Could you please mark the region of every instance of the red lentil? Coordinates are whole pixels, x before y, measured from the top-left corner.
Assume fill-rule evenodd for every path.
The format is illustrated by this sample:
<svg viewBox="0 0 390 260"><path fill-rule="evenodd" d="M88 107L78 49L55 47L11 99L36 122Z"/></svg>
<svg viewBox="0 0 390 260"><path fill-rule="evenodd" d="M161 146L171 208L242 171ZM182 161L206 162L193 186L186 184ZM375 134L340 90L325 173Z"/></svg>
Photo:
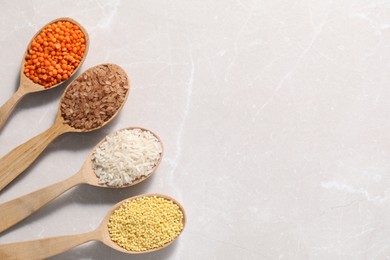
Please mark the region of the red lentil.
<svg viewBox="0 0 390 260"><path fill-rule="evenodd" d="M75 69L79 66L84 54L86 46L85 36L80 28L76 25L68 21L58 21L43 28L39 34L34 38L29 47L25 59L24 74L36 83L48 88L61 82L69 78Z"/></svg>

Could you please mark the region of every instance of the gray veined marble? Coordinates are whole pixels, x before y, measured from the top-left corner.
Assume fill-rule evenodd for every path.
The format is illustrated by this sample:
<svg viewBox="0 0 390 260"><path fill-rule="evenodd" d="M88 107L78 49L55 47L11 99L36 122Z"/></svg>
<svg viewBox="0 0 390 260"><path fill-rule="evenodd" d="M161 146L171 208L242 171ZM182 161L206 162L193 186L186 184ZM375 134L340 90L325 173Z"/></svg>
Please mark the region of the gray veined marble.
<svg viewBox="0 0 390 260"><path fill-rule="evenodd" d="M4 103L17 88L20 62L27 44L38 28L57 17L69 16L81 23L89 32L91 43L88 56L80 72L99 63L117 63L127 71L131 81L131 89L127 103L117 119L101 130L85 134L67 134L54 141L37 161L21 176L0 194L1 203L67 178L77 171L94 145L106 135L118 129L130 126L142 126L156 132L164 142L165 156L158 170L152 178L138 186L118 191L79 185L0 236L0 243L4 243L85 232L95 229L113 204L132 195L157 192L172 196L185 206L188 218L185 231L176 243L164 250L131 258L138 259L390 259L390 1L377 0L365 1L348 0L340 1L267 0L161 1L4 1L0 1L0 104ZM32 94L23 99L0 133L0 156L52 125L64 86L44 93ZM62 254L52 259L128 259L127 255L116 252L98 243L89 243Z"/></svg>

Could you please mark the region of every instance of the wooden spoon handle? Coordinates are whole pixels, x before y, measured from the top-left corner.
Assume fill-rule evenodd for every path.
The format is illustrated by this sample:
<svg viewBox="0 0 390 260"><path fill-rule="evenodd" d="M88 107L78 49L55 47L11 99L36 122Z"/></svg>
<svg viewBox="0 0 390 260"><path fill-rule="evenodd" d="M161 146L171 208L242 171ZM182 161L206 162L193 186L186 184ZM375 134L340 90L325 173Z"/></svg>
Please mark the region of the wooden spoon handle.
<svg viewBox="0 0 390 260"><path fill-rule="evenodd" d="M7 154L0 159L0 191L19 175L21 173L33 163L33 162L42 152L48 145L51 142L60 135L65 132L64 127L60 124L55 123L51 128L31 139L25 143L17 147Z"/></svg>
<svg viewBox="0 0 390 260"><path fill-rule="evenodd" d="M0 214L1 218L0 225L0 233L5 230L19 222L29 216L42 207L66 191L75 186L83 182L82 175L80 174L76 174L71 177L60 182L51 185L31 193L7 202L0 205Z"/></svg>
<svg viewBox="0 0 390 260"><path fill-rule="evenodd" d="M8 244L0 245L0 259L4 260L9 259L44 259L61 253L74 247L93 240L98 240L99 234L95 231L91 232L77 235L71 235L55 237L48 238Z"/></svg>
<svg viewBox="0 0 390 260"><path fill-rule="evenodd" d="M0 107L0 129L3 127L6 121L13 110L17 104L26 93L25 92L22 88L19 88L8 100L5 104Z"/></svg>

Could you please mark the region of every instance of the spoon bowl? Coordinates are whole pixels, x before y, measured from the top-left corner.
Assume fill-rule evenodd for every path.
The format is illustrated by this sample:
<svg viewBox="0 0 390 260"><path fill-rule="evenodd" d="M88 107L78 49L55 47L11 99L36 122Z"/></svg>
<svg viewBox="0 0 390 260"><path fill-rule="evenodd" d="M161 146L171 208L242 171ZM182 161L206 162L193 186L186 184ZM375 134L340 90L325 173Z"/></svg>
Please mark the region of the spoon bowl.
<svg viewBox="0 0 390 260"><path fill-rule="evenodd" d="M20 77L20 81L19 86L17 90L13 95L0 109L0 129L3 127L6 121L13 110L19 101L26 95L30 93L43 91L51 89L57 87L62 84L69 81L73 75L77 72L84 62L88 52L89 46L89 36L87 32L83 26L76 21L72 19L67 17L62 17L64 18L59 18L52 21L43 26L32 38L25 51L21 64ZM39 35L41 31L49 25L59 21L67 21L78 26L83 33L85 38L85 50L81 60L78 66L74 70L69 78L54 85L49 88L45 88L43 85L36 83L24 74L24 69L26 61L26 55L28 54L28 50L31 45L33 40Z"/></svg>
<svg viewBox="0 0 390 260"><path fill-rule="evenodd" d="M111 64L101 64L87 70L72 81L67 87L61 99L58 111L54 124L47 130L31 139L25 143L17 147L0 159L0 191L32 164L35 160L54 139L63 134L69 132L89 132L100 128L112 121L123 107L127 99L129 92L129 81L126 72L117 65ZM61 111L61 105L67 92L72 90L79 82L78 79L82 77L87 77L86 74L105 66L115 68L117 71L125 80L123 88L126 92L124 97L114 113L107 120L102 122L96 127L86 129L73 127L66 123ZM99 112L104 112L105 107Z"/></svg>
<svg viewBox="0 0 390 260"><path fill-rule="evenodd" d="M0 259L41 259L53 256L61 253L74 247L89 241L97 240L114 249L123 253L132 254L141 254L156 251L165 248L174 242L182 232L186 223L186 217L184 209L182 205L172 198L168 196L159 194L146 194L129 198L118 203L112 207L97 229L91 232L82 234L48 238L23 242L0 245ZM143 251L129 251L121 247L111 240L108 229L109 220L114 211L120 207L124 202L142 197L149 197L151 196L155 196L169 200L178 206L183 215L183 221L182 219L183 228L178 236L177 236L171 241L158 248L155 248Z"/></svg>
<svg viewBox="0 0 390 260"><path fill-rule="evenodd" d="M2 221L0 221L0 233L11 227L26 218L51 201L73 187L80 184L88 184L94 186L108 188L126 188L141 183L152 175L157 169L162 159L164 150L161 140L155 133L147 129L139 127L129 127L117 131L109 135L99 142L90 153L79 171L69 178L41 189L2 204L0 204L0 210L2 217ZM160 157L151 170L146 176L141 176L129 184L116 187L103 184L99 184L99 179L93 169L93 163L92 158L97 148L111 136L124 129L139 129L149 132L156 137L162 148Z"/></svg>
<svg viewBox="0 0 390 260"><path fill-rule="evenodd" d="M78 80L86 74L100 67L105 66L109 66L113 67L119 71L123 76L125 76L127 82L126 86L129 87L130 83L128 77L126 73L120 66L113 64L100 64L90 68L82 73L79 77L75 78L68 86L65 90L60 99L60 103L58 108L58 112L56 118L56 123L64 125L66 125L70 132L88 132L96 130L106 125L112 121L123 107L128 97L129 93L129 89L127 90L125 95L124 100L120 105L115 112L108 120L103 122L102 124L97 127L87 129L85 128L77 128L73 127L66 123L62 114L61 110L61 106L65 101L65 96L69 90L72 86L72 84L76 84Z"/></svg>
<svg viewBox="0 0 390 260"><path fill-rule="evenodd" d="M82 174L84 179L84 183L93 186L108 188L124 188L132 186L140 183L149 178L156 171L160 164L162 160L164 153L164 149L163 144L160 137L152 131L142 127L129 127L118 130L110 134L100 141L93 149L88 156L81 169L77 174ZM156 137L161 146L161 153L159 158L151 170L149 174L141 176L130 183L120 186L112 186L105 184L100 184L99 179L95 173L93 169L93 161L92 159L97 148L98 148L106 141L108 137L114 136L117 133L125 129L127 130L140 129L143 131L147 131L151 133L155 137ZM0 230L1 233L1 227ZM1 204L0 207L1 209Z"/></svg>
<svg viewBox="0 0 390 260"><path fill-rule="evenodd" d="M122 201L116 204L110 209L108 213L103 220L98 228L101 235L101 242L110 247L118 251L129 254L140 254L147 253L159 250L168 246L174 242L177 238L177 237L173 240L165 244L161 247L147 250L143 251L130 251L123 248L118 245L118 244L111 240L108 229L108 224L111 216L123 203L127 201L132 200L143 197L150 197L155 196L166 199L171 201L175 204L179 206L180 210L183 214L183 230L186 223L185 211L182 205L174 199L166 195L158 194L146 194L142 195L138 195Z"/></svg>

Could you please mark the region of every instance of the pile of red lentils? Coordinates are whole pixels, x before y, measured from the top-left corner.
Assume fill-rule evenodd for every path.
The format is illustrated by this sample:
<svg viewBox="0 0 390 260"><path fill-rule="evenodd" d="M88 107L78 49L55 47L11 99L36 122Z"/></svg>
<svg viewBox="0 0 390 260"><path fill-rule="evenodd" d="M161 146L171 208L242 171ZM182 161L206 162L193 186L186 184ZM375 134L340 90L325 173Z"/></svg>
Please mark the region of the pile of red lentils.
<svg viewBox="0 0 390 260"><path fill-rule="evenodd" d="M33 40L29 46L25 60L24 74L34 82L48 88L61 82L69 78L73 72L79 65L86 49L86 41L85 36L80 28L76 25L68 21L58 21L43 28L37 36Z"/></svg>

